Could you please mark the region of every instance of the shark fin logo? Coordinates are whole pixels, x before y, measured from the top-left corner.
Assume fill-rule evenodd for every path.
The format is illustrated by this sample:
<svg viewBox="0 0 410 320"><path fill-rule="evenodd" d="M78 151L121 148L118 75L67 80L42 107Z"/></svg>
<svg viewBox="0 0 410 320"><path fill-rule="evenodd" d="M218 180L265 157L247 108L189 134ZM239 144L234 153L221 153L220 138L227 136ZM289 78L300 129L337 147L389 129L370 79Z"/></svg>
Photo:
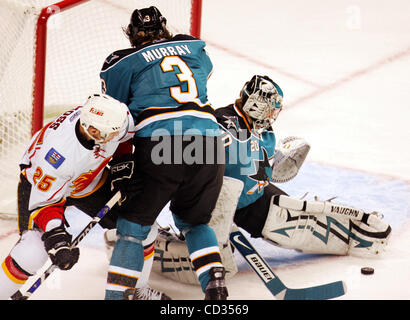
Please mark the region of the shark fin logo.
<svg viewBox="0 0 410 320"><path fill-rule="evenodd" d="M267 173L267 169L271 167L270 166L268 155L266 149L262 147L263 155L263 159L261 160L254 160L254 162L256 169L256 173L248 176L251 179L256 181L256 185L249 190L248 190L247 194L252 194L257 191L258 192L260 192L269 184L270 178Z"/></svg>

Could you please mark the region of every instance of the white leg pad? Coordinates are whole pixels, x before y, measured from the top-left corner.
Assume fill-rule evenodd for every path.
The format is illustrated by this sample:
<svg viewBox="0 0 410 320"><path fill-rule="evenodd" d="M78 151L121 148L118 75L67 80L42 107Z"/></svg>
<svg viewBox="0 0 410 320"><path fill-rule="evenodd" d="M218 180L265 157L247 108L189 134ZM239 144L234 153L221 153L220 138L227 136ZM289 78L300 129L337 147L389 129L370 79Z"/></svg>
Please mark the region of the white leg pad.
<svg viewBox="0 0 410 320"><path fill-rule="evenodd" d="M217 202L213 211L211 220L208 225L213 229L217 237L220 246L226 244L229 240L229 235L231 231L233 223L233 220L239 199L243 189L244 183L240 180L229 177L224 176L222 186Z"/></svg>
<svg viewBox="0 0 410 320"><path fill-rule="evenodd" d="M382 253L387 245L387 241L391 232L390 226L375 215L369 214L367 221L352 219L346 216L341 215L318 213L311 213L303 211L298 211L280 207L271 202L269 213L262 234L266 239L281 247L292 249L308 253L316 253L325 254L370 256Z"/></svg>
<svg viewBox="0 0 410 320"><path fill-rule="evenodd" d="M181 240L174 234L161 230L156 240L156 248L152 270L157 273L178 282L197 285L200 285L199 281L189 256L188 250L185 241ZM222 261L226 271L226 279L233 277L238 271L230 243L228 243L224 246L220 246L220 250Z"/></svg>
<svg viewBox="0 0 410 320"><path fill-rule="evenodd" d="M333 233L329 233L317 224L327 225L326 216L317 217L317 215L308 213L281 208L273 204L271 204L266 222L262 232L264 238L271 241L275 244L281 247L295 250L307 253L321 253L345 255L348 249L348 241L347 243L337 238ZM320 232L316 231L321 228Z"/></svg>

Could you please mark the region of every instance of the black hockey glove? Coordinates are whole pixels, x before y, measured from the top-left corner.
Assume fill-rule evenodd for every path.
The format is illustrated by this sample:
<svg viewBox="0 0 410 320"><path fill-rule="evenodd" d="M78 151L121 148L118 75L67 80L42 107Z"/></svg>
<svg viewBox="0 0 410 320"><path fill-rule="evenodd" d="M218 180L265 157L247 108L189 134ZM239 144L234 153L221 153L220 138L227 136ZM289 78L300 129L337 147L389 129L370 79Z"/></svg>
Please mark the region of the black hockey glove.
<svg viewBox="0 0 410 320"><path fill-rule="evenodd" d="M53 264L57 266L62 270L68 270L72 268L77 262L79 258L79 248L75 247L71 248L72 236L65 230L64 226L60 226L49 231L43 234L42 239L44 242L45 248Z"/></svg>
<svg viewBox="0 0 410 320"><path fill-rule="evenodd" d="M133 155L129 154L126 154L118 158L114 159L110 162L111 186L111 190L114 191L120 190L121 194L121 198L119 201L119 205L123 204L131 198L136 193L143 189L140 181L134 171L134 162Z"/></svg>

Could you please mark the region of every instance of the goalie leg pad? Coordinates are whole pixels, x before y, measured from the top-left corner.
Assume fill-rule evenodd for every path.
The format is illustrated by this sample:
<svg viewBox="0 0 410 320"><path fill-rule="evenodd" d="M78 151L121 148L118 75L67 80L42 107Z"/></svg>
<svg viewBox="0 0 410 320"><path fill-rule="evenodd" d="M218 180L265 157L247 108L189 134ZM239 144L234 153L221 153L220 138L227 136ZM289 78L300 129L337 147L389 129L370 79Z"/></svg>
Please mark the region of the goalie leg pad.
<svg viewBox="0 0 410 320"><path fill-rule="evenodd" d="M275 205L273 199L272 200L267 219L262 233L265 239L269 240L282 247L296 250L308 253L314 253L344 255L376 255L384 251L391 232L390 226L374 215L364 214L362 220L350 219L346 216L338 215L328 215L321 213L311 213L304 211L292 210Z"/></svg>
<svg viewBox="0 0 410 320"><path fill-rule="evenodd" d="M199 282L190 259L188 249L185 242L172 233L171 233L164 229L160 229L159 233L155 242L155 250L153 266L153 271L166 277L179 282L197 285L199 285Z"/></svg>
<svg viewBox="0 0 410 320"><path fill-rule="evenodd" d="M348 254L361 257L378 255L382 253L386 250L391 233L391 226L379 218L375 212L370 214L364 214L363 218L360 222L352 220L350 222L351 231L355 234L351 238Z"/></svg>
<svg viewBox="0 0 410 320"><path fill-rule="evenodd" d="M323 221L317 218L315 214L309 214L304 212L291 210L287 209L271 204L266 222L262 232L263 237L268 240L281 247L295 250L307 253L320 253L345 255L348 249L348 243L340 240L331 232L321 227L327 225L325 220ZM324 235L317 232L317 229L324 231ZM324 215L322 218L326 218Z"/></svg>
<svg viewBox="0 0 410 320"><path fill-rule="evenodd" d="M176 235L164 229L160 229L158 236L155 243L155 252L153 266L153 271L175 281L189 284L200 285L185 242ZM220 248L221 259L226 271L226 279L230 278L237 273L238 270L234 259L231 246L228 244Z"/></svg>
<svg viewBox="0 0 410 320"><path fill-rule="evenodd" d="M212 213L212 217L208 225L214 230L220 246L228 243L234 217L239 199L243 189L244 185L243 181L236 179L230 177L224 176L221 190L217 201L214 209Z"/></svg>

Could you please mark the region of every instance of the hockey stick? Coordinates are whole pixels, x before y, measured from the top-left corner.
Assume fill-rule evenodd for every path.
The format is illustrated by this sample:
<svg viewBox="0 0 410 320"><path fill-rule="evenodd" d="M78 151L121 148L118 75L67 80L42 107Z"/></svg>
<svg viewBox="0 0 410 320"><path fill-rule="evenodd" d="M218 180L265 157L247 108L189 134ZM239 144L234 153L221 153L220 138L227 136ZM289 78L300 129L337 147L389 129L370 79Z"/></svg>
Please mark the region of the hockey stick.
<svg viewBox="0 0 410 320"><path fill-rule="evenodd" d="M77 236L73 241L71 247L76 247L93 228L108 212L118 201L122 197L119 190L106 204L98 213L87 225ZM53 264L46 269L46 270L42 275L24 294L19 290L11 296L11 300L27 300L50 275L54 270L58 268L56 265Z"/></svg>
<svg viewBox="0 0 410 320"><path fill-rule="evenodd" d="M317 286L296 289L288 288L274 273L270 267L240 231L237 229L230 234L230 240L231 242L261 279L272 294L279 300L323 300L335 298L344 295L346 292L346 286L343 281L339 281Z"/></svg>

